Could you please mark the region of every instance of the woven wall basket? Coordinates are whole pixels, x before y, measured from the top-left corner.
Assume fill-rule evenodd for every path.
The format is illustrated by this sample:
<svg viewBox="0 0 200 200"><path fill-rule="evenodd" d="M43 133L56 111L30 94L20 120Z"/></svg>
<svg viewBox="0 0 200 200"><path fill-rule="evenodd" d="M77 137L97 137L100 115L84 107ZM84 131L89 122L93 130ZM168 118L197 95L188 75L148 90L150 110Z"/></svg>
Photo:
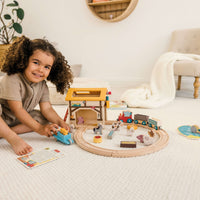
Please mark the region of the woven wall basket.
<svg viewBox="0 0 200 200"><path fill-rule="evenodd" d="M5 58L6 52L10 46L10 44L0 44L0 69L1 69Z"/></svg>

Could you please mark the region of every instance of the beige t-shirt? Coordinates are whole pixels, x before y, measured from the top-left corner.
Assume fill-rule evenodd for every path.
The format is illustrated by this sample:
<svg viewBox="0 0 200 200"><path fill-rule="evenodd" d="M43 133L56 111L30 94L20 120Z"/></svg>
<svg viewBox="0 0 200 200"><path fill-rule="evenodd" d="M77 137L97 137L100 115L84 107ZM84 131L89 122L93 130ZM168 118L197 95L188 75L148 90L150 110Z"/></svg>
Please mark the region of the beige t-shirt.
<svg viewBox="0 0 200 200"><path fill-rule="evenodd" d="M7 100L21 101L24 109L28 112L31 112L39 102L49 102L49 91L45 81L44 81L37 83L31 83L20 73L17 74L11 75L5 75L2 79L0 83L0 105L1 103L0 113L2 117L6 122L7 124L11 124L17 119L11 111L8 105Z"/></svg>

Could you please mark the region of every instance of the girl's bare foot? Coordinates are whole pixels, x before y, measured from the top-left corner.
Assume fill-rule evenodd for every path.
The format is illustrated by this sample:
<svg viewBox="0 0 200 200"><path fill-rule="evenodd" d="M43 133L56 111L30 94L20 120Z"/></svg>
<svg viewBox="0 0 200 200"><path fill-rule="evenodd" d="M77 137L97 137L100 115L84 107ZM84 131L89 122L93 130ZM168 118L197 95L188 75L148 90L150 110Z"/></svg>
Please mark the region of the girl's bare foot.
<svg viewBox="0 0 200 200"><path fill-rule="evenodd" d="M8 141L11 145L13 149L17 155L23 155L31 152L32 151L32 147L29 145L21 138L17 135L16 135L12 137L13 138Z"/></svg>
<svg viewBox="0 0 200 200"><path fill-rule="evenodd" d="M17 155L21 155L26 154L32 151L32 147L29 145L21 138L12 130L11 130L1 117L0 118L0 137L1 137L5 138L8 142L9 143L10 143L13 149Z"/></svg>

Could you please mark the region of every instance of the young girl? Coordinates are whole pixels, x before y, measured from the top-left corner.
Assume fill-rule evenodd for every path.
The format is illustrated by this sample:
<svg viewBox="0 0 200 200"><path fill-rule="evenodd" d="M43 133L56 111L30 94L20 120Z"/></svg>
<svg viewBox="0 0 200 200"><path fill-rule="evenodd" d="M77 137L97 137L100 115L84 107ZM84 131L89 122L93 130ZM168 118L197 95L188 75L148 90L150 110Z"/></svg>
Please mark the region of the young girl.
<svg viewBox="0 0 200 200"><path fill-rule="evenodd" d="M46 79L56 85L57 92L63 94L66 88L69 88L72 81L72 73L68 64L63 55L54 48L48 41L41 39L30 40L28 37L22 36L15 41L10 47L3 66L2 71L6 73L0 84L0 136L6 139L10 143L16 154L21 155L26 154L32 151L32 147L19 137L18 134L33 131L49 137L54 133L59 126L69 130L68 126L58 115L52 107L49 101L49 92L46 83ZM39 104L40 111L34 109L37 104Z"/></svg>

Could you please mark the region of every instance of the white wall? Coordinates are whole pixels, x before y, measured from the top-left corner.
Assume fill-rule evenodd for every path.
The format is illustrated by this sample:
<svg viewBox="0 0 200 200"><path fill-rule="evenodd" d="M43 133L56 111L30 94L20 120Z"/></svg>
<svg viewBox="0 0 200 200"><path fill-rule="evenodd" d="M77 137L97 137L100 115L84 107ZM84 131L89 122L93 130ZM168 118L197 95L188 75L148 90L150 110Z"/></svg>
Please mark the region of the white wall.
<svg viewBox="0 0 200 200"><path fill-rule="evenodd" d="M158 57L167 50L171 32L176 29L195 28L200 26L200 0L139 0L138 4L132 14L125 19L119 22L111 23L101 20L95 17L88 8L85 0L19 0L20 5L25 11L25 18L23 24L24 30L24 34L31 38L46 37L49 41L54 42L59 50L63 53L70 64L82 63L83 67L81 76L91 77L110 81L112 83L125 83L131 85L138 83L149 81L151 72L154 64Z"/></svg>

